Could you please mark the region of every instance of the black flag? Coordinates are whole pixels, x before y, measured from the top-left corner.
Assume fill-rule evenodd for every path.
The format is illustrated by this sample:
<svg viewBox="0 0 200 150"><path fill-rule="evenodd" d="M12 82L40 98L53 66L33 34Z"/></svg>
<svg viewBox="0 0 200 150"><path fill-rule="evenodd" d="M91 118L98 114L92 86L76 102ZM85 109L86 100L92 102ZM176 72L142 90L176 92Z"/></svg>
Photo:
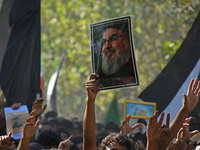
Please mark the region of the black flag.
<svg viewBox="0 0 200 150"><path fill-rule="evenodd" d="M7 106L11 106L14 103L22 103L22 105L27 105L30 111L32 107L32 102L36 99L36 95L40 94L40 47L41 43L40 14L40 0L15 0L11 9L9 19L9 23L12 28L6 50L3 59L2 66L0 74L0 83L6 99Z"/></svg>
<svg viewBox="0 0 200 150"><path fill-rule="evenodd" d="M153 82L143 91L139 97L140 98L146 101L156 102L157 104L157 110L160 112L164 111L166 107L170 104L172 104L170 107L172 111L171 110L170 114L174 112L175 116L182 104L183 97L182 94L187 92L187 88L192 77L193 78L198 77L200 66L199 68L200 56L200 11L187 35L182 44L173 57L169 62L167 65ZM178 92L181 93L179 97L175 97ZM174 100L177 99L177 103L172 103L172 100ZM173 110L172 108L173 105Z"/></svg>

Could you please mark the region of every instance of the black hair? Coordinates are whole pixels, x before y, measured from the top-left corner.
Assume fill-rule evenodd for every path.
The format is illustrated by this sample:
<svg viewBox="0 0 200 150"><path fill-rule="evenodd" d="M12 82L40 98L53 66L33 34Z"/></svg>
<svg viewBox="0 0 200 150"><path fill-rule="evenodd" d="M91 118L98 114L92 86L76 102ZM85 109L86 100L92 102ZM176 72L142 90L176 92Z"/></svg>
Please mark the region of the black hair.
<svg viewBox="0 0 200 150"><path fill-rule="evenodd" d="M144 119L138 119L137 123L141 123L145 125L146 127L147 125L147 121Z"/></svg>
<svg viewBox="0 0 200 150"><path fill-rule="evenodd" d="M110 28L114 28L120 30L124 33L127 38L129 34L128 22L124 21L119 21L117 22L112 23L112 22L108 24L104 25L102 25L101 31L103 31L103 32Z"/></svg>
<svg viewBox="0 0 200 150"><path fill-rule="evenodd" d="M56 132L52 130L45 130L43 131L39 134L37 138L37 142L43 146L45 148L49 148L58 147L59 143L62 141L61 136L61 135Z"/></svg>
<svg viewBox="0 0 200 150"><path fill-rule="evenodd" d="M105 131L109 131L108 132L110 131L118 133L120 132L120 127L113 121L108 122L105 126Z"/></svg>
<svg viewBox="0 0 200 150"><path fill-rule="evenodd" d="M53 111L48 111L45 115L45 119L47 119L51 117L57 117L57 112Z"/></svg>
<svg viewBox="0 0 200 150"><path fill-rule="evenodd" d="M113 142L118 143L118 144L123 146L130 150L135 150L135 148L133 142L127 135L121 134L117 133L119 134L114 133L107 136L107 137L103 139L101 145L99 149L102 150L106 150L106 146L108 147L110 144L111 143Z"/></svg>
<svg viewBox="0 0 200 150"><path fill-rule="evenodd" d="M59 122L59 126L66 128L69 130L74 128L73 123L73 122L62 117L58 118Z"/></svg>
<svg viewBox="0 0 200 150"><path fill-rule="evenodd" d="M32 142L34 143L29 143L28 150L40 150L45 148L40 144L36 142Z"/></svg>

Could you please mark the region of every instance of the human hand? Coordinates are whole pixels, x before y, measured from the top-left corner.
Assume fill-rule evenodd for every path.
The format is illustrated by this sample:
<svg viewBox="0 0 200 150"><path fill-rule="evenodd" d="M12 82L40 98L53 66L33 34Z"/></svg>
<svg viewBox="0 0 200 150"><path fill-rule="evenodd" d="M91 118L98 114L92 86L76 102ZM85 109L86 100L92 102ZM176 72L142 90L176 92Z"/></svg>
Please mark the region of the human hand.
<svg viewBox="0 0 200 150"><path fill-rule="evenodd" d="M169 119L170 117L168 113L167 118L165 128L164 128L160 125L162 125L162 123L164 116L164 112L162 113L160 118L158 122L157 121L158 115L158 111L156 111L153 116L149 119L149 122L147 130L147 137L149 141L156 141L163 140L167 140L167 139L169 136Z"/></svg>
<svg viewBox="0 0 200 150"><path fill-rule="evenodd" d="M11 105L11 108L14 110L19 109L19 108L21 105L21 103L15 103Z"/></svg>
<svg viewBox="0 0 200 150"><path fill-rule="evenodd" d="M60 142L59 147L58 145L58 149L65 150L71 150L69 149L73 146L73 142L72 144L71 140L73 136L72 134L69 138L64 141Z"/></svg>
<svg viewBox="0 0 200 150"><path fill-rule="evenodd" d="M14 142L10 142L11 137L12 133L10 132L9 131L8 136L7 135L1 136L0 137L0 150L3 150L9 147L14 144L16 143L13 141Z"/></svg>
<svg viewBox="0 0 200 150"><path fill-rule="evenodd" d="M135 147L136 149L145 150L146 149L144 144L141 140L137 140L135 143Z"/></svg>
<svg viewBox="0 0 200 150"><path fill-rule="evenodd" d="M195 130L191 132L189 130L189 125L192 118L190 117L191 118L186 118L184 122L182 127L177 134L177 138L182 138L184 140L188 140L189 139L196 134L200 132L197 130Z"/></svg>
<svg viewBox="0 0 200 150"><path fill-rule="evenodd" d="M36 118L36 110L33 110L30 114L26 121L26 122L23 129L23 135L22 137L26 139L29 139L34 136L36 132L38 127L39 127L40 121L41 120L37 120L37 122L35 122Z"/></svg>
<svg viewBox="0 0 200 150"><path fill-rule="evenodd" d="M178 139L174 144L173 141L170 141L169 145L168 146L167 150L192 150L193 144L191 141L188 146L184 140L180 138L181 139Z"/></svg>
<svg viewBox="0 0 200 150"><path fill-rule="evenodd" d="M199 100L200 92L200 80L199 82L197 78L194 80L193 78L191 81L188 88L187 95L185 94L183 94L184 98L183 108L185 108L188 112L192 111L197 104Z"/></svg>
<svg viewBox="0 0 200 150"><path fill-rule="evenodd" d="M94 73L93 72L90 76L89 80L90 81L86 82L86 86L88 98L89 99L95 100L96 96L97 95L99 91L99 87L98 83L95 78L96 76L98 78L99 77L98 74Z"/></svg>
<svg viewBox="0 0 200 150"><path fill-rule="evenodd" d="M32 110L36 110L36 117L40 116L46 109L47 105L46 103L42 108L43 101L44 101L41 97L40 99L36 99L33 103L33 105Z"/></svg>
<svg viewBox="0 0 200 150"><path fill-rule="evenodd" d="M121 132L124 134L127 134L133 131L133 130L141 125L142 124L138 123L131 127L129 124L129 123L131 116L132 115L127 115L125 119L123 120L121 128Z"/></svg>

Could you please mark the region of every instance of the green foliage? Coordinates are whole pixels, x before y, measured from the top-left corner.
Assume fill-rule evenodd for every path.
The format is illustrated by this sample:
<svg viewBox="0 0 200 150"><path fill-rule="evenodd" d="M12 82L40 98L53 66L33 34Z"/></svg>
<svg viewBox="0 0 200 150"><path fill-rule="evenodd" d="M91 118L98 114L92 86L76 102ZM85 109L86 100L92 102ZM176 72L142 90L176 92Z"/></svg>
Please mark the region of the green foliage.
<svg viewBox="0 0 200 150"><path fill-rule="evenodd" d="M96 102L97 119L102 122L103 120L109 104L114 97L117 97L121 116L123 111L123 100L139 100L137 97L156 77L176 52L190 28L200 9L200 1L198 0L183 1L175 0L171 1L157 0L126 0L122 1L116 0L89 0L85 1L81 0L72 0L68 1L62 0L50 0L48 1L42 1L41 6L42 40L42 60L44 81L45 95L50 77L57 68L62 54L64 53L66 57L63 63L58 82L57 89L58 109L60 115L69 118L75 116L82 120L85 107L86 95L85 83L88 79L91 72L90 28L90 24L100 21L117 17L130 15L132 19L133 34L135 46L135 52L139 75L140 82L141 86L121 89L102 91L98 94Z"/></svg>

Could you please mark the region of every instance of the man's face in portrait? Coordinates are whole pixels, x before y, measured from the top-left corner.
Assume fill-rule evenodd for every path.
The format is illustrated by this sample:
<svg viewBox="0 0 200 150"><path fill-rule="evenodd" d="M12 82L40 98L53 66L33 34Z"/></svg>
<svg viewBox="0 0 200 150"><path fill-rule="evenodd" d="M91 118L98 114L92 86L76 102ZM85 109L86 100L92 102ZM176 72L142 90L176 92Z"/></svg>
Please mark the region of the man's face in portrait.
<svg viewBox="0 0 200 150"><path fill-rule="evenodd" d="M102 45L102 69L105 74L110 75L111 75L117 72L130 60L131 56L130 44L128 39L124 33L124 32L118 29L114 28L109 28L105 30L103 34Z"/></svg>

